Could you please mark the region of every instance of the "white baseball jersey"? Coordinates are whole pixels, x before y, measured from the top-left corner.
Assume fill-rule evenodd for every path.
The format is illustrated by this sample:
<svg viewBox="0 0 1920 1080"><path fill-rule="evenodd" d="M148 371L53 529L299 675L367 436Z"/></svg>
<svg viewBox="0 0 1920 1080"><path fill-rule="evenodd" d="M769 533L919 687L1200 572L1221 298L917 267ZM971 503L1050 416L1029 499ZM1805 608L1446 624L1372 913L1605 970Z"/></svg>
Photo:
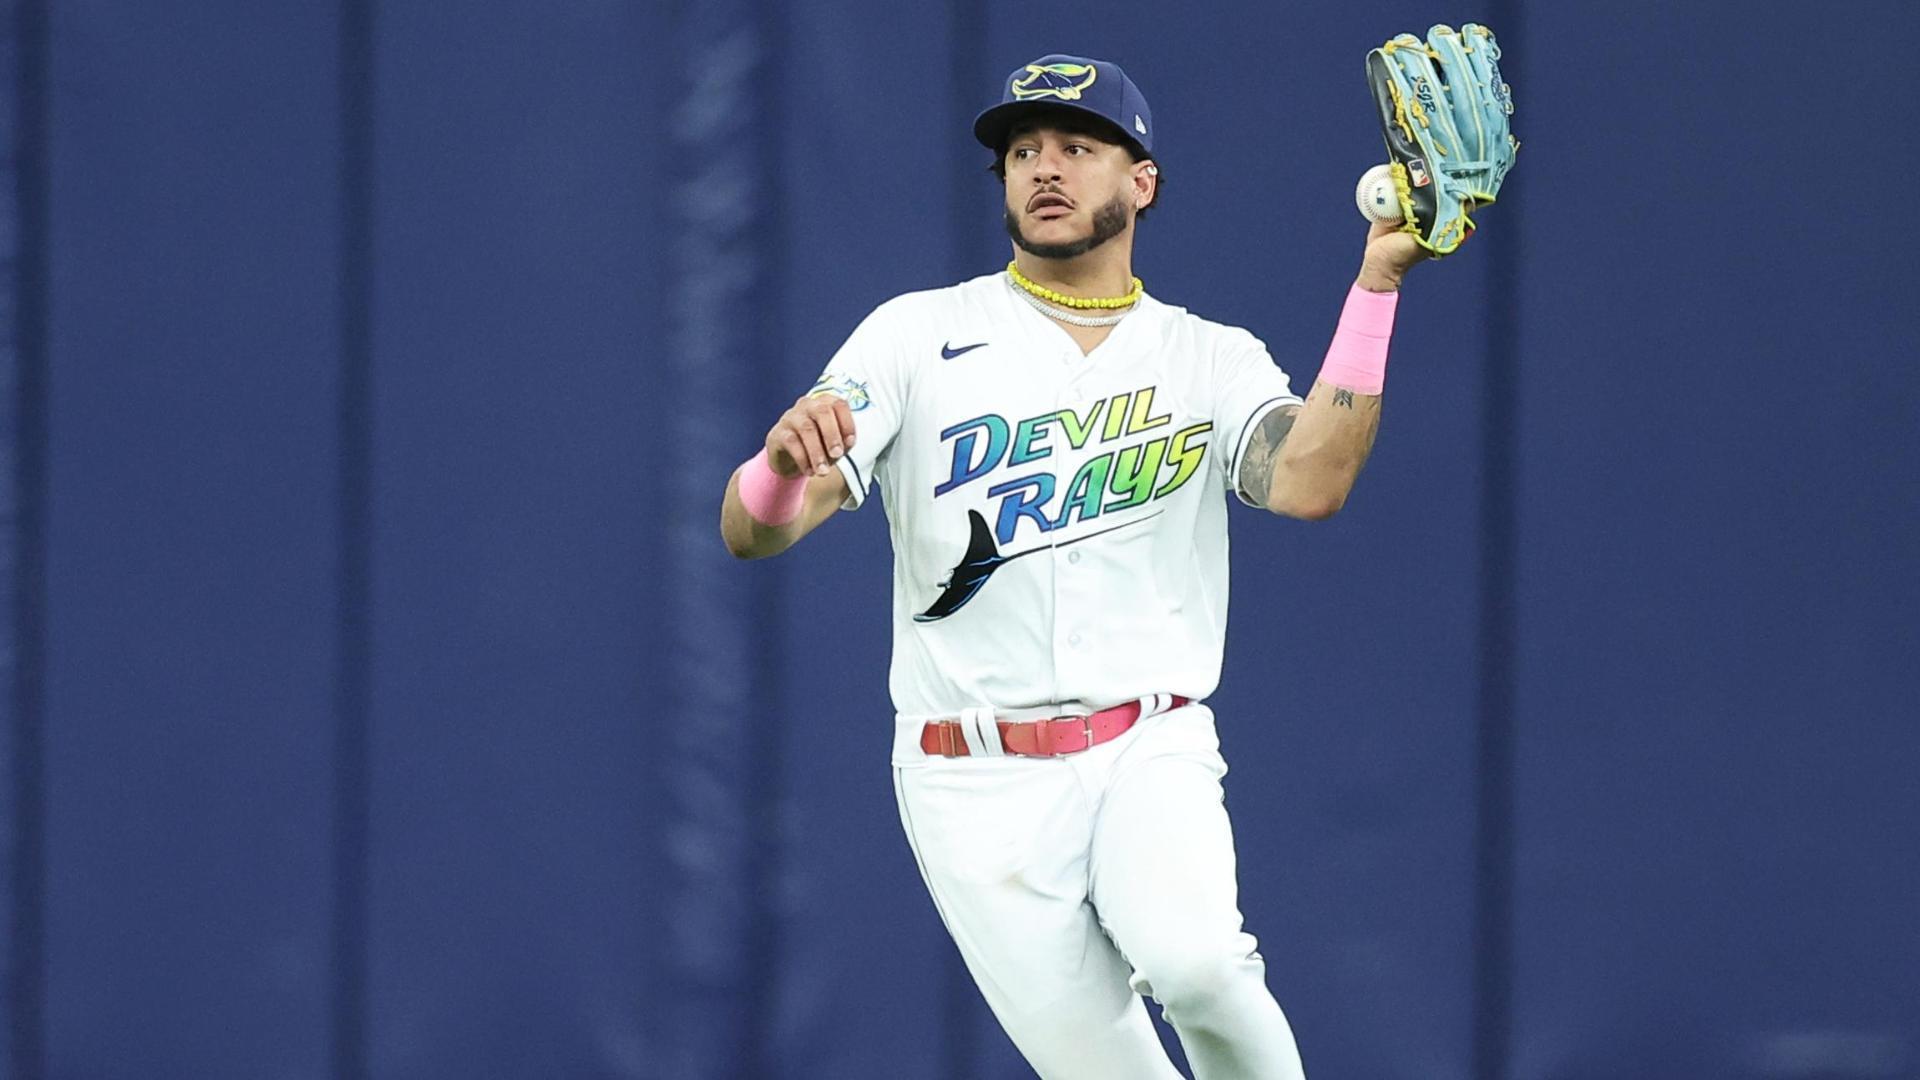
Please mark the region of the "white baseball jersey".
<svg viewBox="0 0 1920 1080"><path fill-rule="evenodd" d="M1027 304L1003 272L947 288L903 295L876 308L833 357L812 392L842 397L853 409L857 444L839 463L856 509L876 483L882 493L894 549L892 698L899 715L895 763L924 759L916 743L919 723L985 707L1004 717L1066 704L1096 709L1163 691L1203 700L1216 688L1222 663L1228 599L1227 495L1256 422L1276 407L1300 401L1260 340L1243 330L1214 323L1147 296L1087 355L1059 324Z"/></svg>

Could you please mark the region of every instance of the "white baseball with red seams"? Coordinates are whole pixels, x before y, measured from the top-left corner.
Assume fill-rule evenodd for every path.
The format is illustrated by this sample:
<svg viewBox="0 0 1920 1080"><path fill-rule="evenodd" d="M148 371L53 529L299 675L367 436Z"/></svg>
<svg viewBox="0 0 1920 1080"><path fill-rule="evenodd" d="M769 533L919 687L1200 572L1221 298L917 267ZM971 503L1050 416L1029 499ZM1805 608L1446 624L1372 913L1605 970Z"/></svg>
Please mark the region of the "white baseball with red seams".
<svg viewBox="0 0 1920 1080"><path fill-rule="evenodd" d="M1405 220L1395 187L1391 166L1385 163L1374 166L1363 173L1356 187L1356 203L1363 217L1374 223L1393 223Z"/></svg>
<svg viewBox="0 0 1920 1080"><path fill-rule="evenodd" d="M854 509L877 487L884 503L894 550L890 689L896 710L893 758L900 817L935 905L990 1006L1024 1055L1047 1080L1173 1080L1179 1076L1160 1046L1139 994L1157 997L1204 1080L1301 1077L1296 1046L1237 908L1234 849L1220 785L1225 772L1207 699L1220 680L1228 602L1228 502L1240 456L1261 418L1300 399L1257 338L1145 296L1089 354L999 273L888 301L861 322L813 388L849 402L858 438L839 463ZM1143 718L1120 737L1070 756L1005 756L994 723L1086 713L1141 700ZM930 720L966 721L968 757L928 756L920 744ZM1168 710L1172 694L1195 703Z"/></svg>

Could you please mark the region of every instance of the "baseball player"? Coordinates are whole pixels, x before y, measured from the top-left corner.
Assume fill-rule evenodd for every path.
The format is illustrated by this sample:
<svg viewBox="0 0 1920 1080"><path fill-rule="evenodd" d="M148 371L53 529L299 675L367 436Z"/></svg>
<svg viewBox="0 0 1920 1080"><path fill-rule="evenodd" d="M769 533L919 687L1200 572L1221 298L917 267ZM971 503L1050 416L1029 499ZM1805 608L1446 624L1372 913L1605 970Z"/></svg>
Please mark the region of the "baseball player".
<svg viewBox="0 0 1920 1080"><path fill-rule="evenodd" d="M1304 400L1256 337L1155 299L1133 273L1135 227L1160 194L1153 116L1136 84L1113 62L1052 54L1014 71L972 130L996 156L1013 259L1004 269L946 288L898 296L872 311L731 480L723 501L722 535L735 556L758 559L785 551L833 514L881 491L895 551L891 693L897 712L892 757L900 821L936 907L992 1011L1035 1070L1049 1080L1172 1080L1180 1075L1160 1046L1141 996L1157 999L1201 1080L1301 1078L1303 1070L1289 1024L1265 985L1263 962L1237 908L1235 862L1210 696L1220 677L1228 595L1227 496L1286 517L1321 520L1341 508L1375 439L1388 341L1401 277L1428 252L1394 224L1373 225L1328 357Z"/></svg>

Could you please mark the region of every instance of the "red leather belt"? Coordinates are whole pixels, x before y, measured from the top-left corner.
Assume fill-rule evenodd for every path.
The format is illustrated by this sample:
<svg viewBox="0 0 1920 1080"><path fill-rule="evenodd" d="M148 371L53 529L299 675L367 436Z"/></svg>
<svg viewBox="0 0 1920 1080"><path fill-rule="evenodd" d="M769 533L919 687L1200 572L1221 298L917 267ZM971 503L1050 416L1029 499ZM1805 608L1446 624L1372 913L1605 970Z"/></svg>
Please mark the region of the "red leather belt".
<svg viewBox="0 0 1920 1080"><path fill-rule="evenodd" d="M1133 701L1084 716L1073 716L1021 722L996 721L1003 750L1008 755L1046 757L1077 753L1115 738L1130 729L1141 717L1141 702ZM970 755L963 723L957 720L930 721L924 726L920 741L921 747L928 755L954 757ZM1164 695L1170 702L1162 712L1190 704L1190 699L1174 695Z"/></svg>

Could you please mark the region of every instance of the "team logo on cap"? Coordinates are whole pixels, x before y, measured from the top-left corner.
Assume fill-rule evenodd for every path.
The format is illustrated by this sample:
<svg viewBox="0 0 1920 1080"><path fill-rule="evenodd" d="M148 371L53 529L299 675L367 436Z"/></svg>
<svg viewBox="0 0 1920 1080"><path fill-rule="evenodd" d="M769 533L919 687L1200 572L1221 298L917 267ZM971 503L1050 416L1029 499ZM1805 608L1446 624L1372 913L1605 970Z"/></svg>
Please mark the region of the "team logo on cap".
<svg viewBox="0 0 1920 1080"><path fill-rule="evenodd" d="M1071 101L1080 99L1084 90L1093 84L1097 76L1097 69L1090 65L1063 63L1041 65L1031 64L1026 67L1027 74L1012 81L1010 89L1015 99L1021 101L1050 97Z"/></svg>

